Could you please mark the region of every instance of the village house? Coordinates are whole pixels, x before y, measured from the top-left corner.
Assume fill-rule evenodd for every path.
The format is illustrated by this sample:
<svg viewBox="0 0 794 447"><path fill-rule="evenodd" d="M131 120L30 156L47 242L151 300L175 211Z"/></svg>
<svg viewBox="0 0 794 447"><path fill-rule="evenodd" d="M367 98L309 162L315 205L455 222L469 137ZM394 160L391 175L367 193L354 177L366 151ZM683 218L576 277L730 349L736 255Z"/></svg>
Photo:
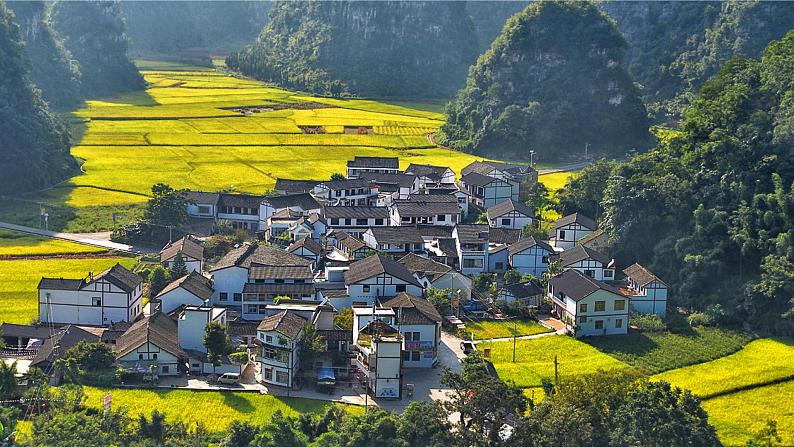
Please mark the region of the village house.
<svg viewBox="0 0 794 447"><path fill-rule="evenodd" d="M142 304L143 282L139 276L119 264L117 264L96 276L89 272L88 277L83 279L41 278L38 287L38 298L39 320L44 323L63 324L74 324L96 326L103 326L122 321L133 321L142 313Z"/></svg>
<svg viewBox="0 0 794 447"><path fill-rule="evenodd" d="M406 267L389 257L380 255L373 255L352 263L344 276L348 302L342 307L350 307L355 303L371 305L377 300L387 299L396 296L401 292L405 292L418 296L423 295L423 288Z"/></svg>
<svg viewBox="0 0 794 447"><path fill-rule="evenodd" d="M49 370L57 360L63 357L66 351L75 346L82 341L90 343L96 343L100 341L100 337L96 334L85 329L72 324L70 324L58 329L54 329L53 335L43 339L40 346L38 346L33 357L30 362L29 368L38 368L44 371Z"/></svg>
<svg viewBox="0 0 794 447"><path fill-rule="evenodd" d="M309 193L313 190L316 185L322 182L322 180L292 179L277 178L274 188L274 192L279 195L287 195Z"/></svg>
<svg viewBox="0 0 794 447"><path fill-rule="evenodd" d="M288 387L292 387L300 365L300 342L303 332L303 327L307 322L307 320L287 310L270 316L263 319L257 328L257 336L256 341L257 347L256 360L260 365L260 381L267 384Z"/></svg>
<svg viewBox="0 0 794 447"><path fill-rule="evenodd" d="M533 282L527 282L525 283L518 283L506 285L497 291L497 296L496 301L502 301L508 304L518 303L523 306L528 307L539 307L543 301L544 289Z"/></svg>
<svg viewBox="0 0 794 447"><path fill-rule="evenodd" d="M338 230L331 233L328 238L332 244L343 256L347 260L353 261L356 260L363 259L371 249L368 245L361 240L351 235L345 231ZM329 257L335 254L332 252Z"/></svg>
<svg viewBox="0 0 794 447"><path fill-rule="evenodd" d="M382 227L389 226L390 222L388 209L384 207L352 206L329 206L324 208L324 215L329 228L336 230L343 230L349 234L358 237L369 228L374 227Z"/></svg>
<svg viewBox="0 0 794 447"><path fill-rule="evenodd" d="M226 308L200 306L186 306L179 310L176 316L178 341L187 358L188 367L190 374L208 374L241 373L243 365L232 364L227 355L222 356L220 365L214 366L208 359L207 350L203 343L203 338L206 332L207 323L216 322L225 325L227 321Z"/></svg>
<svg viewBox="0 0 794 447"><path fill-rule="evenodd" d="M379 188L383 187L386 191L390 185L393 188L397 188L397 199L408 199L411 195L419 192L421 184L418 177L410 174L392 173L361 173L358 178L367 180L375 184Z"/></svg>
<svg viewBox="0 0 794 447"><path fill-rule="evenodd" d="M213 289L210 280L199 273L192 270L189 274L175 280L170 283L157 294L151 302L152 304L156 303L161 311L168 314L181 307L190 305L195 306L201 306L211 298L213 294Z"/></svg>
<svg viewBox="0 0 794 447"><path fill-rule="evenodd" d="M116 345L116 358L118 363L127 370L144 374L153 372L159 376L175 376L180 374L180 367L187 358L179 344L177 323L169 317L161 312L156 312L136 322L122 335L118 339Z"/></svg>
<svg viewBox="0 0 794 447"><path fill-rule="evenodd" d="M471 298L472 282L471 278L457 271L449 265L443 264L422 256L411 253L400 258L398 262L404 265L414 276L425 290L431 288L441 290L448 289L454 294L467 300Z"/></svg>
<svg viewBox="0 0 794 447"><path fill-rule="evenodd" d="M405 173L415 175L419 178L420 186L432 187L429 185L435 185L440 186L445 185L447 186L455 184L456 179L455 172L447 166L438 166L422 164L415 164L411 163L406 170Z"/></svg>
<svg viewBox="0 0 794 447"><path fill-rule="evenodd" d="M361 173L385 173L396 174L400 172L399 167L399 161L397 157L374 157L356 156L354 159L347 162L347 173L346 177L350 179L358 178Z"/></svg>
<svg viewBox="0 0 794 447"><path fill-rule="evenodd" d="M578 244L591 249L601 252L607 252L611 245L609 235L601 229L597 229L597 230L582 238L578 242Z"/></svg>
<svg viewBox="0 0 794 447"><path fill-rule="evenodd" d="M627 276L627 285L626 294L630 296L632 310L635 312L653 314L664 316L666 313L668 289L667 285L655 275L639 264L635 263L622 271Z"/></svg>
<svg viewBox="0 0 794 447"><path fill-rule="evenodd" d="M454 228L452 237L456 240L456 246L459 259L458 264L462 273L469 275L475 275L486 271L489 265L489 229L488 225L482 224L459 224Z"/></svg>
<svg viewBox="0 0 794 447"><path fill-rule="evenodd" d="M487 209L506 200L518 200L519 196L519 182L508 178L504 179L485 175L475 172L471 172L461 177L461 183L466 191L471 195L471 199L476 205Z"/></svg>
<svg viewBox="0 0 794 447"><path fill-rule="evenodd" d="M322 207L316 199L309 193L301 193L279 196L272 196L264 197L260 203L258 211L261 230L265 229L268 218L279 211L287 210L295 215L308 216L312 214L322 214Z"/></svg>
<svg viewBox="0 0 794 447"><path fill-rule="evenodd" d="M319 262L324 254L323 247L309 236L304 236L289 245L286 251L295 255L300 256L311 261L316 265L319 265Z"/></svg>
<svg viewBox="0 0 794 447"><path fill-rule="evenodd" d="M377 188L368 180L361 178L354 179L345 179L325 181L315 186L312 192L315 197L323 201L326 206L368 206L372 204L377 194Z"/></svg>
<svg viewBox="0 0 794 447"><path fill-rule="evenodd" d="M471 196L466 190L461 188L456 184L449 187L437 188L429 188L424 191L431 196L453 196L457 200L461 213L462 218L467 218L469 211L469 204Z"/></svg>
<svg viewBox="0 0 794 447"><path fill-rule="evenodd" d="M533 183L538 181L538 171L528 165L503 163L491 161L475 161L465 167L461 171L461 175L464 176L472 172L492 177L499 178L504 180L509 179L524 183Z"/></svg>
<svg viewBox="0 0 794 447"><path fill-rule="evenodd" d="M406 253L425 253L424 240L421 234L415 226L403 226L399 227L377 227L368 229L362 236L363 241L370 247L379 252L394 255L402 255Z"/></svg>
<svg viewBox="0 0 794 447"><path fill-rule="evenodd" d="M402 355L403 367L408 368L431 368L438 362L438 348L441 338L441 331L442 317L431 303L424 299L416 297L406 293L402 293L384 302L381 306L393 309L395 316L395 323L403 339Z"/></svg>
<svg viewBox="0 0 794 447"><path fill-rule="evenodd" d="M189 202L187 206L187 212L190 217L208 219L215 219L218 212L218 205L220 198L220 193L189 191L186 196Z"/></svg>
<svg viewBox="0 0 794 447"><path fill-rule="evenodd" d="M520 230L527 226L532 225L534 221L532 210L524 204L511 199L503 201L487 209L487 216L490 227L518 229Z"/></svg>
<svg viewBox="0 0 794 447"><path fill-rule="evenodd" d="M377 398L389 398L398 399L402 398L403 379L402 375L403 363L402 347L403 339L398 330L388 322L393 322L395 315L392 309L381 309L369 307L353 307L354 316L353 341L356 354L354 363L359 371L365 378L368 390Z"/></svg>
<svg viewBox="0 0 794 447"><path fill-rule="evenodd" d="M510 266L522 274L529 274L539 278L548 270L549 263L551 259L556 253L553 248L546 242L541 240L537 240L531 236L508 246L509 262Z"/></svg>
<svg viewBox="0 0 794 447"><path fill-rule="evenodd" d="M200 242L194 239L191 236L187 235L182 238L166 245L160 252L160 262L167 270L171 268L178 254L181 254L187 270L189 272L193 271L202 272L204 265L204 249Z"/></svg>
<svg viewBox="0 0 794 447"><path fill-rule="evenodd" d="M607 256L601 253L583 246L575 246L575 247L564 251L559 254L560 267L564 270L573 269L593 278L603 281L613 281L615 278L614 261Z"/></svg>
<svg viewBox="0 0 794 447"><path fill-rule="evenodd" d="M289 242L297 240L307 236L318 242L326 233L328 228L325 219L320 215L316 213L312 213L306 216L289 209L281 209L267 218L266 223L264 237L268 242L279 243L285 241Z"/></svg>
<svg viewBox="0 0 794 447"><path fill-rule="evenodd" d="M460 222L461 216L461 210L455 197L447 195L413 195L409 199L401 200L395 200L389 208L390 214L390 221L392 226L399 226L423 224L428 225L454 226Z"/></svg>
<svg viewBox="0 0 794 447"><path fill-rule="evenodd" d="M495 245L489 244L488 255L488 263L486 271L492 273L503 273L509 268L509 257L508 246L504 245Z"/></svg>
<svg viewBox="0 0 794 447"><path fill-rule="evenodd" d="M605 335L626 334L628 330L629 314L628 298L622 294L618 289L602 281L597 280L576 270L568 270L548 280L548 295L553 303L554 313L565 324L568 331L574 333L576 337Z"/></svg>
<svg viewBox="0 0 794 447"><path fill-rule="evenodd" d="M217 219L228 221L232 228L245 230L251 233L261 230L259 215L260 205L264 197L255 195L222 193L218 202L218 208Z"/></svg>
<svg viewBox="0 0 794 447"><path fill-rule="evenodd" d="M557 220L550 232L550 244L558 250L567 250L575 246L577 242L598 229L594 220L579 213L575 213L563 217Z"/></svg>
<svg viewBox="0 0 794 447"><path fill-rule="evenodd" d="M317 297L313 282L314 274L307 265L268 265L252 264L249 270L248 280L243 289L242 318L252 320L260 320L267 314L267 305L272 304L277 297L285 297L295 300L313 300ZM297 264L294 259L282 261L286 264ZM302 260L306 259L295 257Z"/></svg>

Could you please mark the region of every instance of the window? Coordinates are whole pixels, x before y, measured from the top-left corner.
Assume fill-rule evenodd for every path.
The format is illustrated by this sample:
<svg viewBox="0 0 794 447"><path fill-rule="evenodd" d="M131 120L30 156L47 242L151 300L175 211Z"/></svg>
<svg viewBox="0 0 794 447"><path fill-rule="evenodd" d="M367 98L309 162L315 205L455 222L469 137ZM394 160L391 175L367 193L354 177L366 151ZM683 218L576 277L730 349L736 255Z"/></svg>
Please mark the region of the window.
<svg viewBox="0 0 794 447"><path fill-rule="evenodd" d="M369 225L368 224L368 219L364 218L357 218L356 221L356 225L363 226Z"/></svg>
<svg viewBox="0 0 794 447"><path fill-rule="evenodd" d="M192 367L195 368L200 368L200 363L192 363Z"/></svg>
<svg viewBox="0 0 794 447"><path fill-rule="evenodd" d="M441 214L443 215L438 215L436 220L440 222L445 222L447 217L448 216Z"/></svg>
<svg viewBox="0 0 794 447"><path fill-rule="evenodd" d="M169 366L167 365L163 365L162 368L162 373L164 374L168 374L169 372Z"/></svg>
<svg viewBox="0 0 794 447"><path fill-rule="evenodd" d="M564 230L559 230L558 233L558 238L562 240L565 240L566 236L566 231Z"/></svg>
<svg viewBox="0 0 794 447"><path fill-rule="evenodd" d="M370 285L366 285L366 284L362 286L363 292L364 293L369 293L370 291Z"/></svg>
<svg viewBox="0 0 794 447"><path fill-rule="evenodd" d="M507 218L503 218L505 219L502 219L502 225L511 225L511 219Z"/></svg>
<svg viewBox="0 0 794 447"><path fill-rule="evenodd" d="M375 225L383 225L384 223L384 219L380 218L376 219L375 220Z"/></svg>
<svg viewBox="0 0 794 447"><path fill-rule="evenodd" d="M337 218L332 218L330 219L330 223L333 227L335 225L339 225L339 219Z"/></svg>
<svg viewBox="0 0 794 447"><path fill-rule="evenodd" d="M403 361L410 361L411 353L410 351L404 351L402 355L403 359Z"/></svg>
<svg viewBox="0 0 794 447"><path fill-rule="evenodd" d="M582 324L586 323L587 321L587 317L585 316L579 318L579 323Z"/></svg>
<svg viewBox="0 0 794 447"><path fill-rule="evenodd" d="M396 292L400 293L401 292L405 292L406 290L406 285L396 285Z"/></svg>
<svg viewBox="0 0 794 447"><path fill-rule="evenodd" d="M100 297L93 297L92 300L92 306L97 307L101 307L102 305L102 301Z"/></svg>
<svg viewBox="0 0 794 447"><path fill-rule="evenodd" d="M219 295L219 300L222 301L227 301L228 299L228 293L226 292L220 292Z"/></svg>
<svg viewBox="0 0 794 447"><path fill-rule="evenodd" d="M139 360L143 360L144 358L143 354L138 354L138 358Z"/></svg>
<svg viewBox="0 0 794 447"><path fill-rule="evenodd" d="M596 320L595 323L595 329L603 329L603 320Z"/></svg>
<svg viewBox="0 0 794 447"><path fill-rule="evenodd" d="M152 356L153 359L156 360L158 359L158 354L156 353L155 352Z"/></svg>
<svg viewBox="0 0 794 447"><path fill-rule="evenodd" d="M621 319L616 319L615 322L615 328L622 328L622 324L623 320Z"/></svg>
<svg viewBox="0 0 794 447"><path fill-rule="evenodd" d="M582 313L587 312L587 304L585 303L581 303L579 307L579 311L582 312Z"/></svg>
<svg viewBox="0 0 794 447"><path fill-rule="evenodd" d="M549 259L548 256L543 256L542 258L542 262L543 264L547 264L549 263Z"/></svg>
<svg viewBox="0 0 794 447"><path fill-rule="evenodd" d="M614 271L610 269L605 269L604 268L603 273L604 278L612 278L614 274Z"/></svg>
<svg viewBox="0 0 794 447"><path fill-rule="evenodd" d="M483 264L483 260L481 259L464 259L463 262L463 267L466 268L482 268Z"/></svg>
<svg viewBox="0 0 794 447"><path fill-rule="evenodd" d="M289 382L289 378L287 373L283 371L276 371L276 382L283 383L287 384Z"/></svg>
<svg viewBox="0 0 794 447"><path fill-rule="evenodd" d="M504 269L504 265L503 262L496 262L495 265L495 269L498 270L502 270Z"/></svg>
<svg viewBox="0 0 794 447"><path fill-rule="evenodd" d="M265 338L265 341L268 343L272 343L273 339L272 341L272 337L271 335L267 335Z"/></svg>
<svg viewBox="0 0 794 447"><path fill-rule="evenodd" d="M266 368L264 371L264 378L267 380L272 380L273 376L273 372L272 368Z"/></svg>
<svg viewBox="0 0 794 447"><path fill-rule="evenodd" d="M198 208L198 212L201 214L210 214L211 211L210 206L203 205L199 205Z"/></svg>
<svg viewBox="0 0 794 447"><path fill-rule="evenodd" d="M411 360L414 361L420 361L421 357L421 352L419 351L412 351L411 354Z"/></svg>
<svg viewBox="0 0 794 447"><path fill-rule="evenodd" d="M605 301L596 301L595 304L595 311L597 312L601 312L605 311Z"/></svg>
<svg viewBox="0 0 794 447"><path fill-rule="evenodd" d="M258 313L258 306L254 304L250 304L246 305L246 313Z"/></svg>
<svg viewBox="0 0 794 447"><path fill-rule="evenodd" d="M585 269L584 274L589 277L594 278L595 274L595 271L593 270L586 270Z"/></svg>
<svg viewBox="0 0 794 447"><path fill-rule="evenodd" d="M614 310L618 311L619 310L624 310L625 308L625 300L615 300L614 303Z"/></svg>
<svg viewBox="0 0 794 447"><path fill-rule="evenodd" d="M233 300L236 302L238 302L242 300L242 294L240 293L234 293L233 296Z"/></svg>
<svg viewBox="0 0 794 447"><path fill-rule="evenodd" d="M420 332L413 332L413 341L420 341L420 336L421 338Z"/></svg>

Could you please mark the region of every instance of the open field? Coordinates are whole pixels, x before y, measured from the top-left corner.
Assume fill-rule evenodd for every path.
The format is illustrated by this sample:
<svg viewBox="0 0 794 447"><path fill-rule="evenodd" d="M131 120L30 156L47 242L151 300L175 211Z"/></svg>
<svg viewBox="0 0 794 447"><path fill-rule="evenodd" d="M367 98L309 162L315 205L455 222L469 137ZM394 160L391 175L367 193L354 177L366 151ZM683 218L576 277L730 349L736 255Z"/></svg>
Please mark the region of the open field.
<svg viewBox="0 0 794 447"><path fill-rule="evenodd" d="M683 334L666 332L658 333L650 333L632 332L627 336L595 337L588 339L587 343L625 363L636 367L648 375L716 359L737 351L752 339L752 335L744 332L713 328L704 328L700 327Z"/></svg>
<svg viewBox="0 0 794 447"><path fill-rule="evenodd" d="M781 446L794 446L794 384L794 380L782 383L730 394L702 401L702 405L708 414L710 423L714 425L721 441L727 446L744 446L755 433L764 428L768 420L776 420L778 433L782 438Z"/></svg>
<svg viewBox="0 0 794 447"><path fill-rule="evenodd" d="M478 344L478 350L491 349L491 359L500 378L504 380L511 380L521 387L526 388L541 386L541 379L546 378L554 381L554 356L558 356L559 372L560 378L593 373L599 370L607 370L625 368L629 366L610 356L600 352L587 344L567 336L551 336L528 340L516 340L516 363L512 363L513 341L506 341Z"/></svg>
<svg viewBox="0 0 794 447"><path fill-rule="evenodd" d="M466 321L466 331L473 334L475 340L481 340L495 338L502 338L514 336L514 330L516 336L523 336L532 335L549 332L553 331L533 320L517 320L515 321Z"/></svg>
<svg viewBox="0 0 794 447"><path fill-rule="evenodd" d="M107 251L98 247L94 247L62 240L56 240L14 231L0 229L0 257L7 256L29 256L52 255L96 253L102 253Z"/></svg>
<svg viewBox="0 0 794 447"><path fill-rule="evenodd" d="M751 342L738 352L715 360L658 374L652 377L656 380L663 380L681 388L688 389L702 398L708 398L717 394L727 393L739 389L761 385L788 378L794 379L794 339L759 339Z"/></svg>
<svg viewBox="0 0 794 447"><path fill-rule="evenodd" d="M42 276L65 278L81 278L86 276L89 272L100 273L118 262L126 267L131 268L138 262L132 258L106 257L89 258L65 258L5 260L0 260L0 321L4 322L25 324L38 317L37 298L37 285Z"/></svg>
<svg viewBox="0 0 794 447"><path fill-rule="evenodd" d="M539 177L539 181L545 185L550 191L555 191L564 187L566 183L569 178L575 176L577 171L571 171L569 172L560 172L541 175Z"/></svg>
<svg viewBox="0 0 794 447"><path fill-rule="evenodd" d="M225 430L230 422L234 420L248 421L258 426L269 421L273 413L278 410L287 415L296 416L303 413L318 413L334 403L324 401L296 398L285 398L248 392L196 392L185 390L153 389L104 389L92 387L84 387L87 397L86 406L94 408L102 408L102 397L109 392L113 393L113 408L126 408L129 414L134 417L141 413L148 415L155 409L164 413L168 421L181 421L187 424L202 423L208 430L216 432ZM352 406L344 406L348 411L363 412L363 408Z"/></svg>

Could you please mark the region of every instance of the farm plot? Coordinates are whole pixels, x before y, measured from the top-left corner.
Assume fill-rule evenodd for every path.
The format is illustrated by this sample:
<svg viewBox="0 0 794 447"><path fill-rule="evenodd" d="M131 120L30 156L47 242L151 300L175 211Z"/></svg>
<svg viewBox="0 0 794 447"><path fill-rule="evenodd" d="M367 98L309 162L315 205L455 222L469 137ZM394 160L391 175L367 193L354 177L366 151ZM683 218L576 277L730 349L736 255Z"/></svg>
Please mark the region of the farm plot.
<svg viewBox="0 0 794 447"><path fill-rule="evenodd" d="M466 322L466 332L470 333L474 336L474 340L484 340L494 338L503 338L517 336L525 336L551 332L552 330L540 324L533 320L524 320L510 321L507 320L503 321L484 321Z"/></svg>
<svg viewBox="0 0 794 447"><path fill-rule="evenodd" d="M37 285L42 276L65 278L83 278L90 272L100 273L115 264L120 263L130 269L136 264L136 260L132 258L106 257L96 257L94 258L81 258L77 259L67 258L0 260L0 321L4 322L26 324L38 317L37 292Z"/></svg>
<svg viewBox="0 0 794 447"><path fill-rule="evenodd" d="M702 398L709 398L716 395L787 379L794 379L794 339L759 339L751 342L738 352L712 361L669 371L653 376L653 380L663 380L681 388L688 389Z"/></svg>
<svg viewBox="0 0 794 447"><path fill-rule="evenodd" d="M107 251L104 249L62 240L51 239L19 232L0 229L0 257L19 256L31 256L75 254L102 253Z"/></svg>

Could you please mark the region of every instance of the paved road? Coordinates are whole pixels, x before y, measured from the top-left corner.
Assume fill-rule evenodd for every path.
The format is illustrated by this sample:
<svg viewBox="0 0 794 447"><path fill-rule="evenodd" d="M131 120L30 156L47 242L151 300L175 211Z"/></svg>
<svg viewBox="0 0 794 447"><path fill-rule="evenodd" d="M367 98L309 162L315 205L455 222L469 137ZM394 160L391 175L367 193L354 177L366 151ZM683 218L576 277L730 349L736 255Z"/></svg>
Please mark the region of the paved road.
<svg viewBox="0 0 794 447"><path fill-rule="evenodd" d="M113 242L109 240L109 233L91 233L87 234L73 233L64 233L51 231L8 223L0 222L0 229L4 229L22 232L35 235L57 239L65 240L77 243L124 252L136 254L157 253L155 249L134 246Z"/></svg>
<svg viewBox="0 0 794 447"><path fill-rule="evenodd" d="M558 168L555 168L538 170L538 174L540 175L571 171L583 169L587 165L591 162L584 161L586 162L581 162L563 166Z"/></svg>

